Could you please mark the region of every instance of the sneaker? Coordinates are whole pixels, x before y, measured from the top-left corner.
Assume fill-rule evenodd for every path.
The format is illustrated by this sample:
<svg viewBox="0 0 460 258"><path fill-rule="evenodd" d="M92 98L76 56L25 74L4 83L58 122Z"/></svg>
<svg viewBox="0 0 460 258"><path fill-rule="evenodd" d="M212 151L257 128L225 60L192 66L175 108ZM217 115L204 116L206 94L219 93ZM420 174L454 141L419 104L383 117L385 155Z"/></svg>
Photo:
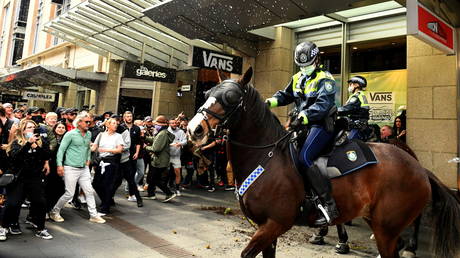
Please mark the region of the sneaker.
<svg viewBox="0 0 460 258"><path fill-rule="evenodd" d="M178 190L175 191L177 196L181 196L181 192Z"/></svg>
<svg viewBox="0 0 460 258"><path fill-rule="evenodd" d="M137 202L137 200L136 196L132 195L134 196L129 196L127 200L127 201L132 202Z"/></svg>
<svg viewBox="0 0 460 258"><path fill-rule="evenodd" d="M143 186L138 186L138 191L140 192L144 192L145 191Z"/></svg>
<svg viewBox="0 0 460 258"><path fill-rule="evenodd" d="M167 195L166 198L161 202L165 203L168 202L177 196L174 192L172 195Z"/></svg>
<svg viewBox="0 0 460 258"><path fill-rule="evenodd" d="M86 198L84 195L79 195L78 198L81 204L86 204L87 203Z"/></svg>
<svg viewBox="0 0 460 258"><path fill-rule="evenodd" d="M231 185L227 185L224 190L227 191L234 191L235 190L235 186Z"/></svg>
<svg viewBox="0 0 460 258"><path fill-rule="evenodd" d="M54 212L50 212L49 215L50 219L55 222L64 222L64 220L59 213Z"/></svg>
<svg viewBox="0 0 460 258"><path fill-rule="evenodd" d="M31 217L27 216L25 220L25 223L29 225L35 229L36 229L39 227L33 222Z"/></svg>
<svg viewBox="0 0 460 258"><path fill-rule="evenodd" d="M36 232L35 236L43 239L48 240L53 239L53 236L52 235L48 233L47 229L42 229L44 230L40 230Z"/></svg>
<svg viewBox="0 0 460 258"><path fill-rule="evenodd" d="M214 192L216 189L213 187L211 186L207 188L207 191L210 192Z"/></svg>
<svg viewBox="0 0 460 258"><path fill-rule="evenodd" d="M148 196L142 197L145 199L152 200L156 200L157 199L156 195L151 195L153 196Z"/></svg>
<svg viewBox="0 0 460 258"><path fill-rule="evenodd" d="M66 208L70 208L77 209L77 210L81 209L81 204L78 202L71 201L71 202L66 203L65 206Z"/></svg>
<svg viewBox="0 0 460 258"><path fill-rule="evenodd" d="M19 226L19 224L12 224L14 225L10 225L10 227L8 229L9 233L13 235L18 235L22 234L22 232Z"/></svg>
<svg viewBox="0 0 460 258"><path fill-rule="evenodd" d="M224 182L222 181L220 181L216 184L221 187L224 186Z"/></svg>
<svg viewBox="0 0 460 258"><path fill-rule="evenodd" d="M99 216L93 216L95 217L90 217L89 221L92 222L102 224L106 222L106 220L105 220Z"/></svg>
<svg viewBox="0 0 460 258"><path fill-rule="evenodd" d="M7 239L6 234L7 234L7 230L5 229L6 228L0 227L0 241L5 241Z"/></svg>
<svg viewBox="0 0 460 258"><path fill-rule="evenodd" d="M29 208L29 204L25 202L21 204L21 208Z"/></svg>

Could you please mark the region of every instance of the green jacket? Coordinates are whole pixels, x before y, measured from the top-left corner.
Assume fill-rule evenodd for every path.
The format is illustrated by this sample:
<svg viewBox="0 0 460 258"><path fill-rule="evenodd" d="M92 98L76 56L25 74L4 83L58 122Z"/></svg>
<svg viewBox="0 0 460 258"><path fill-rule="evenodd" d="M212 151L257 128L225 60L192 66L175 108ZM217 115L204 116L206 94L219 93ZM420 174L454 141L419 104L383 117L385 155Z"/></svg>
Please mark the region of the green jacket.
<svg viewBox="0 0 460 258"><path fill-rule="evenodd" d="M151 155L152 159L151 164L153 167L162 168L168 167L170 162L170 144L174 141L175 136L166 129L164 129L154 137L146 137L146 142L153 144L145 148Z"/></svg>

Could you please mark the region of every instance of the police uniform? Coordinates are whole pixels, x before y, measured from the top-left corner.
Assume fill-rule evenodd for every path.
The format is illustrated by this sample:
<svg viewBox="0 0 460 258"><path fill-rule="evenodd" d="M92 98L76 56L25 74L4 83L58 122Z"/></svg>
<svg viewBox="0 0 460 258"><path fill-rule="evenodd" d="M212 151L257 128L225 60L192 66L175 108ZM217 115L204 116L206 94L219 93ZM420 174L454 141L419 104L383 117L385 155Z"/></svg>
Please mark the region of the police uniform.
<svg viewBox="0 0 460 258"><path fill-rule="evenodd" d="M350 132L348 136L349 139L357 139L366 140L366 136L362 133L367 127L367 123L369 119L369 112L370 108L367 99L363 90L359 90L351 95L343 107L340 107L338 110L339 115L343 116L347 116L351 121L351 128Z"/></svg>
<svg viewBox="0 0 460 258"><path fill-rule="evenodd" d="M308 120L308 124L311 126L309 135L307 137L300 153L300 162L307 168L311 167L315 158L317 158L321 151L329 144L333 137L332 132L327 132L324 126L325 119L328 115L330 110L335 106L335 98L336 88L334 78L329 72L318 69L309 76L304 75L300 72L294 75L285 89L277 92L270 99L270 107L280 106L284 106L294 102L298 111L303 112Z"/></svg>

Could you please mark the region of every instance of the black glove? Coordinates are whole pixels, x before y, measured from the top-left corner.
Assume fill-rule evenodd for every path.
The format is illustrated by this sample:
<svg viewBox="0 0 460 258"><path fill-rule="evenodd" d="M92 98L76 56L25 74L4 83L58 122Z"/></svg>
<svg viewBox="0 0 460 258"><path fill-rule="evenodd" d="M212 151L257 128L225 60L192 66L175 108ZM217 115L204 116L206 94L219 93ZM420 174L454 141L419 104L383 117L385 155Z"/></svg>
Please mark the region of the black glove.
<svg viewBox="0 0 460 258"><path fill-rule="evenodd" d="M297 129L301 127L302 125L303 119L301 116L300 118L296 117L294 120L294 121L291 122L289 127L292 129L296 130Z"/></svg>

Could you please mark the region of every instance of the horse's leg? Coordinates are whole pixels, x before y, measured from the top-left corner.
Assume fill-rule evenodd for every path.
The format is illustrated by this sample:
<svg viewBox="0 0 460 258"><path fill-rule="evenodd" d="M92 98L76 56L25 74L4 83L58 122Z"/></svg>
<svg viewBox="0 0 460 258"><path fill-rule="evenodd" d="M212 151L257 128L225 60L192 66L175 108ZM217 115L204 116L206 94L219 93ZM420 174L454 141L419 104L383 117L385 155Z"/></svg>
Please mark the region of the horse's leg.
<svg viewBox="0 0 460 258"><path fill-rule="evenodd" d="M375 238L380 255L380 257L385 258L392 258L399 257L399 253L397 249L398 236L393 236L395 235L389 234L384 229L381 228L372 230L374 231Z"/></svg>
<svg viewBox="0 0 460 258"><path fill-rule="evenodd" d="M324 237L325 236L328 234L328 226L323 226L319 228L318 228L317 232L312 235L308 241L309 241L309 243L317 245L323 245L325 244Z"/></svg>
<svg viewBox="0 0 460 258"><path fill-rule="evenodd" d="M267 255L273 254L267 257L274 257L274 253L275 249L271 246L278 237L287 230L286 226L285 226L274 221L269 219L265 224L260 225L258 229L255 233L246 247L241 253L241 257L248 258L255 257L262 251L267 249ZM274 249L271 252L270 249Z"/></svg>
<svg viewBox="0 0 460 258"><path fill-rule="evenodd" d="M346 254L349 253L350 249L349 245L348 244L348 236L344 225L340 224L338 224L337 226L336 224L339 239L339 243L335 246L336 253L342 254Z"/></svg>
<svg viewBox="0 0 460 258"><path fill-rule="evenodd" d="M418 247L418 237L421 220L422 215L419 215L416 219L413 224L413 231L409 239L407 248L404 251L402 255L402 257L404 257L411 258L416 256L416 251Z"/></svg>
<svg viewBox="0 0 460 258"><path fill-rule="evenodd" d="M274 258L276 253L276 251L277 239L275 239L270 246L269 246L262 251L263 255L264 258Z"/></svg>

